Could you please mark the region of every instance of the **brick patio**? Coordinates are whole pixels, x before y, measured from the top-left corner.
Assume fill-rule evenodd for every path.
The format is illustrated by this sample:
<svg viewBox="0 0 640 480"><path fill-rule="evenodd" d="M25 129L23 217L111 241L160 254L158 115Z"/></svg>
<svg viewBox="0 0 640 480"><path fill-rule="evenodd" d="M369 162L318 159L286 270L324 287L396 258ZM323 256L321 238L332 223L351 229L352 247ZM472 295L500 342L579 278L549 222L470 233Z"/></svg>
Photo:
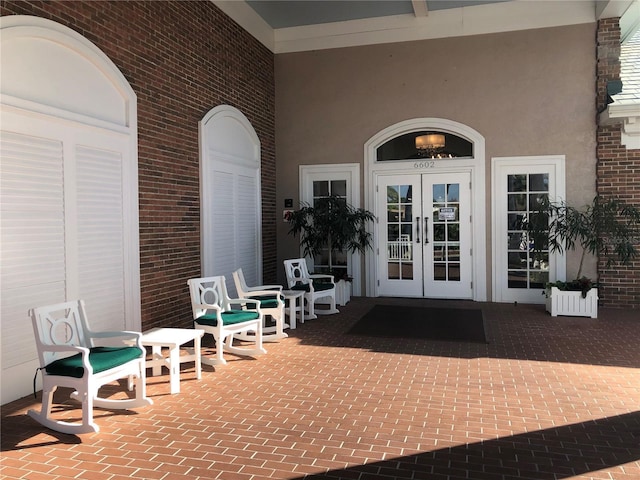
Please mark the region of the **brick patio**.
<svg viewBox="0 0 640 480"><path fill-rule="evenodd" d="M45 429L24 414L28 408L39 407L39 400L27 397L2 407L2 478L111 480L136 478L153 479L295 479L300 478L367 479L640 479L640 312L602 309L598 319L551 317L539 306L454 302L460 308L482 307L489 335L489 344L403 339L382 339L346 334L350 326L376 303L448 304L443 301L354 298L339 314L306 322L278 344L267 344L268 354L255 360L228 357L229 365L215 369L204 366L202 381L196 381L192 363L183 365L181 394L169 395L168 374L148 378L148 393L155 405L132 412L95 411L100 433L80 436L64 435ZM76 419L80 410L60 391L60 415Z"/></svg>

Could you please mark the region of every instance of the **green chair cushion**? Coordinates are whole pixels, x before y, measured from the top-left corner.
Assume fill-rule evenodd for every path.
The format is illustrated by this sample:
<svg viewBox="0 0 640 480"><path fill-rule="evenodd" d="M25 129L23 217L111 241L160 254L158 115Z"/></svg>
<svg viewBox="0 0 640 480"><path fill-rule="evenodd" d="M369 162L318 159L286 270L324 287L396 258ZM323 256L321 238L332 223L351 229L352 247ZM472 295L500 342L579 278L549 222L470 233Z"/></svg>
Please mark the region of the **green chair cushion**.
<svg viewBox="0 0 640 480"><path fill-rule="evenodd" d="M96 347L90 348L89 361L93 369L93 373L99 373L124 364L143 355L143 351L139 348L135 347ZM47 374L78 378L82 378L84 374L84 368L82 364L82 356L80 353L66 358L56 360L45 367Z"/></svg>
<svg viewBox="0 0 640 480"><path fill-rule="evenodd" d="M323 291L332 289L335 286L331 283L323 282L318 282L314 281L313 284L315 292L316 291Z"/></svg>
<svg viewBox="0 0 640 480"><path fill-rule="evenodd" d="M256 311L234 310L229 310L221 313L223 325L229 325L241 323L251 320L259 319L259 315ZM218 322L217 316L214 312L210 314L205 314L197 318L196 321L198 324L212 326L217 326Z"/></svg>
<svg viewBox="0 0 640 480"><path fill-rule="evenodd" d="M333 284L329 282L325 282L314 280L312 280L314 289L316 291L322 291L329 290L333 288ZM298 281L290 290L298 290L308 292L310 291L309 285Z"/></svg>
<svg viewBox="0 0 640 480"><path fill-rule="evenodd" d="M291 287L291 290L297 290L302 291L309 292L310 289L308 284L297 281L296 284Z"/></svg>
<svg viewBox="0 0 640 480"><path fill-rule="evenodd" d="M277 295L272 296L271 296L250 297L251 299L260 301L260 307L265 308L277 308L278 304Z"/></svg>

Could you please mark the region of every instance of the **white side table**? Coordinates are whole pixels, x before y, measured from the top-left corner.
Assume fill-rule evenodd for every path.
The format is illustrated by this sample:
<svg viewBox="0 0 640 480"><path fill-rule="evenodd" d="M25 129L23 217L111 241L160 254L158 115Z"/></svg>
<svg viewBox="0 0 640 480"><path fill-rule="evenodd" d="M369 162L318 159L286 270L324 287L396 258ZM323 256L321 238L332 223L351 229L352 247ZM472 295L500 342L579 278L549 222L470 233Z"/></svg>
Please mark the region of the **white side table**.
<svg viewBox="0 0 640 480"><path fill-rule="evenodd" d="M146 367L151 367L153 376L161 374L162 366L166 366L169 370L170 374L170 388L171 394L180 393L180 363L195 361L195 366L197 379L201 379L201 339L204 334L204 330L198 329L164 328L155 328L142 334L141 341L143 346L150 346L152 349L152 358L146 362ZM186 355L180 355L180 347L190 341L194 341L194 349L193 353ZM162 347L169 348L169 357L167 358L162 355Z"/></svg>
<svg viewBox="0 0 640 480"><path fill-rule="evenodd" d="M286 302L288 302L288 312L290 324L290 328L295 330L296 326L296 312L299 312L300 316L300 323L304 323L304 299L303 297L305 292L301 290L282 290L282 294L284 297Z"/></svg>

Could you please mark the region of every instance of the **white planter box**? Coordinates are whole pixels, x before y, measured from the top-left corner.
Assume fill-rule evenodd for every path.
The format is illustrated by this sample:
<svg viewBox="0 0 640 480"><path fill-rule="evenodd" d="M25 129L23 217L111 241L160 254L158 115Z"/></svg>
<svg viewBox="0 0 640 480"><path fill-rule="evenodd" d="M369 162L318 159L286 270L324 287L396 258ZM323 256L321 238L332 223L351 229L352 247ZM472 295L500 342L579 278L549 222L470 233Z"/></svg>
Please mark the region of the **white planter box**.
<svg viewBox="0 0 640 480"><path fill-rule="evenodd" d="M341 280L336 283L335 291L336 293L336 305L343 306L350 301L351 295L351 282L345 281L346 280Z"/></svg>
<svg viewBox="0 0 640 480"><path fill-rule="evenodd" d="M546 310L553 316L579 316L597 318L598 300L598 291L595 287L588 291L586 298L582 298L582 293L579 291L562 291L555 287L551 287L550 291L547 292L546 305Z"/></svg>

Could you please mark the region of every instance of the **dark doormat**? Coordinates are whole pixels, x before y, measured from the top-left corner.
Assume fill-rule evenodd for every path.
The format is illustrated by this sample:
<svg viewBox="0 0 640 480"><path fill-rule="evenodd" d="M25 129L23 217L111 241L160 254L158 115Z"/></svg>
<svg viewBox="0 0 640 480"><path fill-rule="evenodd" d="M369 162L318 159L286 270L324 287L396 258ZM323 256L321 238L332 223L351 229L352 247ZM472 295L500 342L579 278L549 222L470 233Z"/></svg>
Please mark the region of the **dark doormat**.
<svg viewBox="0 0 640 480"><path fill-rule="evenodd" d="M419 307L376 305L368 312L350 329L348 333L369 336L384 337L421 338L437 340L460 341L487 343L487 339L482 311L478 309Z"/></svg>

